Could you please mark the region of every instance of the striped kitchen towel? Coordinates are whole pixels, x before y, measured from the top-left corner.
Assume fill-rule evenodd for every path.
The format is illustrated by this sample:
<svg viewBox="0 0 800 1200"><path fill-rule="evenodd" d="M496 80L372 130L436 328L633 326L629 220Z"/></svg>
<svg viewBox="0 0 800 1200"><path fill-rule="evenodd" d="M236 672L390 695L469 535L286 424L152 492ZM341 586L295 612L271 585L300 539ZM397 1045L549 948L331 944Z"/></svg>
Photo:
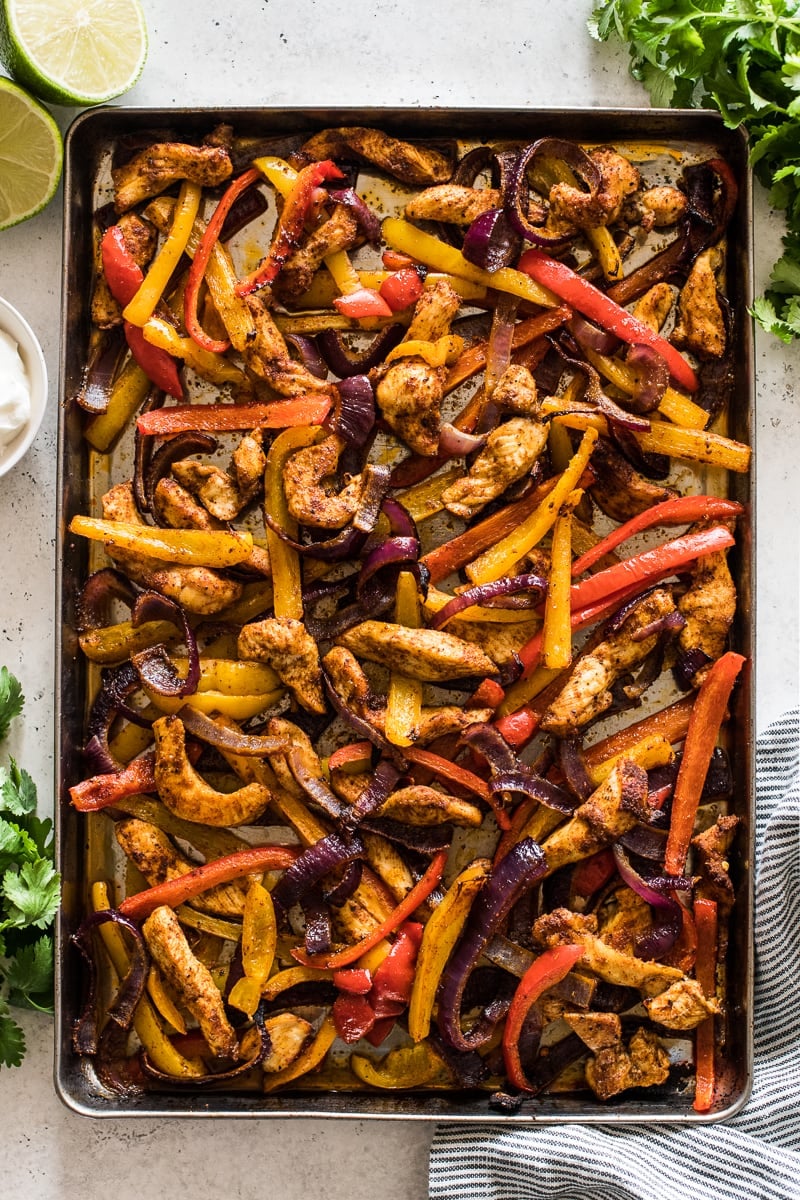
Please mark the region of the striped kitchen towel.
<svg viewBox="0 0 800 1200"><path fill-rule="evenodd" d="M794 710L769 727L757 745L756 918L756 1015L754 1088L746 1108L731 1121L708 1126L651 1128L567 1125L546 1127L440 1125L435 1133L430 1158L430 1200L537 1200L552 1196L564 1200L646 1200L666 1196L687 1200L800 1200L800 833L799 767L800 713Z"/></svg>

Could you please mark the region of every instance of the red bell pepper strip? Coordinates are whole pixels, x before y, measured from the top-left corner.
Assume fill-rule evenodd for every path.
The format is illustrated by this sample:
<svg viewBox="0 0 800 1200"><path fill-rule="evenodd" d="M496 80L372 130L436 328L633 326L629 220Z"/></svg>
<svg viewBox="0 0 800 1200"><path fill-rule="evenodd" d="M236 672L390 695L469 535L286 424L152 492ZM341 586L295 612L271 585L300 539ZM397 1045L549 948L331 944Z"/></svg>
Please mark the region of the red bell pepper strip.
<svg viewBox="0 0 800 1200"><path fill-rule="evenodd" d="M642 321L629 313L603 292L568 266L532 247L521 256L517 267L584 315L629 344L645 344L654 348L666 362L675 381L690 392L696 391L699 385L695 372L677 349Z"/></svg>
<svg viewBox="0 0 800 1200"><path fill-rule="evenodd" d="M571 895L588 900L613 877L617 869L612 849L608 847L577 863L572 873L570 884Z"/></svg>
<svg viewBox="0 0 800 1200"><path fill-rule="evenodd" d="M367 770L371 761L373 746L368 740L348 744L338 748L331 754L328 760L328 766L330 770L340 769L354 763L364 764L363 769Z"/></svg>
<svg viewBox="0 0 800 1200"><path fill-rule="evenodd" d="M700 495L677 497L652 506L619 526L573 562L572 573L576 577L595 565L598 561L631 537L656 525L686 524L713 519L722 520L737 517L745 510L739 502L707 496Z"/></svg>
<svg viewBox="0 0 800 1200"><path fill-rule="evenodd" d="M415 266L415 260L410 256L391 249L386 249L382 255L382 262L384 267L390 271L395 271L406 268Z"/></svg>
<svg viewBox="0 0 800 1200"><path fill-rule="evenodd" d="M340 991L356 995L367 995L372 988L373 980L371 972L364 968L345 968L333 973L333 984Z"/></svg>
<svg viewBox="0 0 800 1200"><path fill-rule="evenodd" d="M730 695L737 678L746 660L742 655L729 651L713 664L700 687L690 718L673 797L671 817L664 862L665 873L679 876L683 871L703 787L720 728L725 716Z"/></svg>
<svg viewBox="0 0 800 1200"><path fill-rule="evenodd" d="M372 1030L376 1022L376 1015L367 997L363 995L348 993L339 993L332 1006L332 1016L338 1037L347 1044L352 1044L358 1041Z"/></svg>
<svg viewBox="0 0 800 1200"><path fill-rule="evenodd" d="M407 921L398 930L396 938L389 953L376 970L372 989L370 993L370 1002L378 1017L393 1015L386 1011L386 1002L394 1002L401 1005L401 1009L407 1006L410 1000L414 981L415 967L424 928L419 922Z"/></svg>
<svg viewBox="0 0 800 1200"><path fill-rule="evenodd" d="M532 1006L541 995L564 978L584 953L584 947L576 945L564 945L548 949L535 960L524 974L515 992L506 1020L503 1036L503 1053L507 1077L512 1085L521 1091L533 1091L532 1086L525 1073L520 1059L519 1040L525 1020Z"/></svg>
<svg viewBox="0 0 800 1200"><path fill-rule="evenodd" d="M94 812L110 806L122 798L139 793L154 793L157 789L154 771L155 754L151 751L131 762L120 771L97 775L82 781L70 788L70 797L72 805L80 812Z"/></svg>
<svg viewBox="0 0 800 1200"><path fill-rule="evenodd" d="M711 899L697 898L694 904L694 917L697 936L697 953L695 975L707 999L713 997L716 991L716 980L718 925L717 903ZM697 1027L695 1035L695 1061L696 1085L693 1106L697 1112L707 1112L713 1104L715 1087L715 1039L714 1016L710 1015Z"/></svg>
<svg viewBox="0 0 800 1200"><path fill-rule="evenodd" d="M501 685L494 680L488 678L483 680L476 690L469 698L466 703L466 708L490 708L495 709L504 701L505 693Z"/></svg>
<svg viewBox="0 0 800 1200"><path fill-rule="evenodd" d="M200 326L197 310L199 291L212 251L219 238L226 218L232 206L243 192L262 177L257 168L251 168L231 183L224 193L208 223L196 250L188 275L184 296L184 322L188 335L204 349L213 353L225 353L230 347L230 341L212 339Z"/></svg>
<svg viewBox="0 0 800 1200"><path fill-rule="evenodd" d="M324 182L344 178L343 174L331 159L312 163L300 170L290 192L285 201L269 251L257 269L236 284L235 291L238 296L245 296L272 283L302 237L306 220L315 202L316 189Z"/></svg>
<svg viewBox="0 0 800 1200"><path fill-rule="evenodd" d="M424 289L424 282L415 268L410 266L395 271L382 282L379 291L380 296L393 312L398 312L416 303Z"/></svg>
<svg viewBox="0 0 800 1200"><path fill-rule="evenodd" d="M522 747L533 738L538 730L541 719L541 714L537 712L529 705L523 705L521 708L498 719L493 723L509 745L514 749Z"/></svg>
<svg viewBox="0 0 800 1200"><path fill-rule="evenodd" d="M136 421L139 433L158 436L171 435L189 431L220 431L247 430L259 427L272 429L321 424L330 411L332 401L329 396L309 395L286 400L253 404L207 404L178 405L168 408L154 409L140 415Z"/></svg>
<svg viewBox="0 0 800 1200"><path fill-rule="evenodd" d="M394 1027L396 1022L395 1017L387 1017L376 1021L372 1029L365 1035L367 1040L375 1047L379 1047L388 1036Z"/></svg>
<svg viewBox="0 0 800 1200"><path fill-rule="evenodd" d="M362 288L334 299L333 304L342 315L356 319L374 317L389 317L393 316L393 310L376 290L369 288Z"/></svg>
<svg viewBox="0 0 800 1200"><path fill-rule="evenodd" d="M368 934L358 942L333 953L311 956L302 948L292 949L292 956L304 966L335 970L353 963L406 920L434 890L441 878L447 858L448 850L442 850L432 860L426 872L395 909Z"/></svg>
<svg viewBox="0 0 800 1200"><path fill-rule="evenodd" d="M124 308L137 292L144 278L143 273L126 245L123 232L117 224L108 228L101 241L101 261L105 277L114 299ZM127 343L134 359L151 381L162 390L177 398L184 396L175 360L163 350L148 343L139 327L125 320L123 327Z"/></svg>
<svg viewBox="0 0 800 1200"><path fill-rule="evenodd" d="M266 845L244 849L198 866L186 874L149 888L125 899L119 906L119 911L133 920L143 920L162 904L174 908L210 889L250 874L288 868L302 852L301 848L281 845Z"/></svg>

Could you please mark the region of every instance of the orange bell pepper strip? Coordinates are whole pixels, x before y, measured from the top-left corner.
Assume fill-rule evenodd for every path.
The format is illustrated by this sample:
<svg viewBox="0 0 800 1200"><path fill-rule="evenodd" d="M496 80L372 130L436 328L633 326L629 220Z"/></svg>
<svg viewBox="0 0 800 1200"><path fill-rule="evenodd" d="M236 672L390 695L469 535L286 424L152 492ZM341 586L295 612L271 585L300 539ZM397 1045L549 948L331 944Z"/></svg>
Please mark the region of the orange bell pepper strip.
<svg viewBox="0 0 800 1200"><path fill-rule="evenodd" d="M717 903L711 899L697 898L694 904L694 918L697 940L695 975L707 999L713 997L716 991L717 946L718 938L718 918ZM710 1015L698 1026L695 1033L695 1062L696 1084L693 1108L699 1112L708 1112L713 1103L715 1087L715 1037L714 1016Z"/></svg>
<svg viewBox="0 0 800 1200"><path fill-rule="evenodd" d="M675 381L692 393L699 387L695 372L677 349L642 321L629 313L589 281L576 273L566 264L550 257L539 249L531 248L522 255L518 264L518 269L555 294L562 300L587 317L629 344L644 344L652 347L666 362Z"/></svg>
<svg viewBox="0 0 800 1200"><path fill-rule="evenodd" d="M568 306L562 305L553 309L520 321L514 326L512 337L512 352L525 346L545 334L554 331L572 317L572 311ZM481 341L466 348L452 365L445 383L445 392L449 392L482 370L486 365L487 341Z"/></svg>
<svg viewBox="0 0 800 1200"><path fill-rule="evenodd" d="M328 416L332 401L329 396L308 395L287 400L252 404L208 404L179 405L161 409L155 409L141 415L136 421L139 433L154 436L169 436L183 432L198 430L216 432L262 428L281 429L299 426L318 425Z"/></svg>
<svg viewBox="0 0 800 1200"><path fill-rule="evenodd" d="M660 736L673 745L685 739L696 696L689 695L669 706L627 727L592 745L585 748L584 755L587 766L591 771L612 758L632 749L636 745L650 737Z"/></svg>
<svg viewBox="0 0 800 1200"><path fill-rule="evenodd" d="M572 575L578 576L592 567L605 556L635 535L658 525L679 525L714 519L723 520L738 517L745 509L739 502L704 495L692 495L669 499L646 509L615 529L575 560L572 566Z"/></svg>
<svg viewBox="0 0 800 1200"><path fill-rule="evenodd" d="M714 663L705 678L697 695L689 722L681 762L673 796L671 819L664 861L665 872L670 875L682 875L705 779L721 725L725 717L731 692L746 659L740 654L729 651Z"/></svg>
<svg viewBox="0 0 800 1200"><path fill-rule="evenodd" d="M80 782L69 789L71 802L74 808L81 812L96 812L112 805L122 798L140 793L155 793L157 789L154 771L155 757L152 751L132 761L122 771L96 775Z"/></svg>
<svg viewBox="0 0 800 1200"><path fill-rule="evenodd" d="M371 288L360 288L334 299L333 304L342 315L352 318L391 317L394 311L377 291Z"/></svg>
<svg viewBox="0 0 800 1200"><path fill-rule="evenodd" d="M433 891L441 878L447 858L448 850L442 850L432 860L424 875L387 917L359 942L329 954L311 956L302 948L292 949L292 955L301 965L329 970L335 970L353 963L390 933L397 929L420 905Z"/></svg>
<svg viewBox="0 0 800 1200"><path fill-rule="evenodd" d="M126 898L119 906L119 911L133 920L143 920L161 905L167 905L174 908L211 888L228 883L247 875L288 868L302 851L297 847L278 845L266 845L244 849L203 864L184 875L154 886Z"/></svg>
<svg viewBox="0 0 800 1200"><path fill-rule="evenodd" d="M520 1060L519 1040L525 1020L532 1006L544 992L562 980L584 953L584 947L576 945L564 945L548 949L535 960L524 974L515 992L506 1020L502 1043L506 1073L510 1083L521 1091L533 1091Z"/></svg>
<svg viewBox="0 0 800 1200"><path fill-rule="evenodd" d="M224 354L230 346L230 340L219 341L209 336L201 327L197 311L199 291L214 246L218 241L226 218L234 203L245 190L262 177L257 168L251 168L230 184L221 198L198 244L188 275L184 296L184 322L188 335L202 348L212 353Z"/></svg>

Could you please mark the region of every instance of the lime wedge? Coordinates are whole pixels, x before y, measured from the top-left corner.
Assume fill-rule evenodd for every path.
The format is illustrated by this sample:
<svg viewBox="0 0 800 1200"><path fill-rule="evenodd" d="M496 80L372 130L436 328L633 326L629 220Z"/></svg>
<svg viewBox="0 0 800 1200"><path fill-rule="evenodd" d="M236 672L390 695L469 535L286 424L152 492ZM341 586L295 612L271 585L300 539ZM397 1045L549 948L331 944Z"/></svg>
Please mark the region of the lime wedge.
<svg viewBox="0 0 800 1200"><path fill-rule="evenodd" d="M0 76L0 230L10 227L40 212L55 193L61 176L63 153L61 134L51 114L12 82Z"/></svg>
<svg viewBox="0 0 800 1200"><path fill-rule="evenodd" d="M141 73L147 55L147 32L139 0L0 0L0 60L15 79L40 98L53 103L72 106L85 106L103 103L130 89Z"/></svg>

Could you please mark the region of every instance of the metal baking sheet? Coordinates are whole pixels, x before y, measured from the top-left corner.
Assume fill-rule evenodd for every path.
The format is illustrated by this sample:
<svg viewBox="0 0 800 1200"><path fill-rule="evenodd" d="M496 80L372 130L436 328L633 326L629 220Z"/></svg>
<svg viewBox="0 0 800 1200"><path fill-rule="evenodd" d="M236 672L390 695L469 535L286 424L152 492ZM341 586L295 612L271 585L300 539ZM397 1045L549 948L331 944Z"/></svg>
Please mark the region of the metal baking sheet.
<svg viewBox="0 0 800 1200"><path fill-rule="evenodd" d="M70 402L81 381L89 332L88 304L92 269L91 231L97 175L119 139L198 140L221 120L233 125L238 136L288 137L338 125L371 125L410 139L532 140L549 135L589 143L652 142L726 158L740 184L738 207L729 231L728 294L733 302L736 384L729 420L729 435L755 447L753 343L748 308L752 299L752 196L745 135L728 129L714 113L636 109L245 109L161 110L111 108L84 112L71 127L66 143L64 255L60 374L56 696L56 819L58 864L63 880L63 903L56 927L56 1008L55 1087L62 1101L77 1113L99 1117L156 1116L326 1117L437 1120L466 1123L704 1124L733 1116L747 1101L751 1081L753 1012L752 853L754 830L755 598L753 528L755 474L731 477L729 494L747 506L731 561L739 592L738 614L732 632L732 645L749 658L732 712L730 747L735 779L734 809L744 820L732 864L737 892L727 967L729 984L723 1097L713 1113L695 1114L686 1087L667 1084L633 1100L624 1095L602 1104L587 1094L554 1094L524 1103L519 1113L502 1116L489 1109L487 1092L394 1093L297 1091L264 1096L255 1092L155 1092L129 1100L106 1094L90 1063L72 1053L71 1032L83 999L81 968L69 941L84 912L88 883L86 826L68 802L68 788L83 776L81 749L86 705L86 668L75 636L75 600L88 569L88 544L66 532L73 514L89 511L91 500L88 455L76 406Z"/></svg>

